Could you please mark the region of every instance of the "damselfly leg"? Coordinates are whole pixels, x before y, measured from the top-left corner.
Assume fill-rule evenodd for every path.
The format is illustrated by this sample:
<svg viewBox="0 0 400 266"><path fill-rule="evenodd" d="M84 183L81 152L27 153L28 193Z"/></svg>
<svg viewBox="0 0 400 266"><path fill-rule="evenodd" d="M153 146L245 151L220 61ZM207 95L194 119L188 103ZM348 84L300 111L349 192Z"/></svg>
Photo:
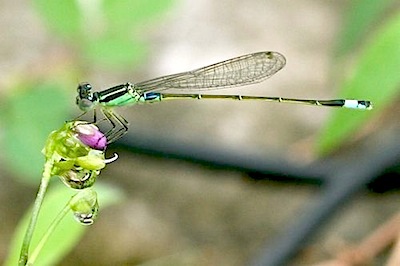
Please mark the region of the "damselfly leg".
<svg viewBox="0 0 400 266"><path fill-rule="evenodd" d="M101 110L107 120L111 126L111 130L110 128L105 134L107 138L108 142L108 144L113 142L120 138L125 134L127 133L128 129L128 121L123 117L117 113L108 108L101 108Z"/></svg>

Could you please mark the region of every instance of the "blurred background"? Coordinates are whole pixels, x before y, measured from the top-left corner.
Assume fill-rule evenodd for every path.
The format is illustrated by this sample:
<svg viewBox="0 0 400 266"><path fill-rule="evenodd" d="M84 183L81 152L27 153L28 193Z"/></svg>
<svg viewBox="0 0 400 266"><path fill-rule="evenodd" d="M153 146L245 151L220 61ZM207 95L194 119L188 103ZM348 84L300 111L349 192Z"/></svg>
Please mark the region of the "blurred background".
<svg viewBox="0 0 400 266"><path fill-rule="evenodd" d="M246 265L258 258L265 245L272 243L306 213L305 208L319 196L324 179L315 178L323 173L327 178L343 169L352 169L352 164L373 167L379 158L392 158L391 163L369 171L376 177L389 172L396 179L396 157L379 149L383 147L396 147L399 125L397 104L400 80L400 14L399 3L393 0L377 1L363 0L343 1L213 0L146 0L8 1L0 0L0 105L1 116L0 195L2 216L0 230L0 262L4 262L10 252L14 230L34 199L40 180L44 159L40 152L49 133L80 114L75 102L77 83L87 81L98 91L129 81L133 83L160 76L190 70L244 54L260 51L278 51L287 58L286 67L267 81L256 85L225 90L221 93L318 99L351 98L374 101L373 111L337 110L329 108L273 103L220 100L172 101L117 109L130 123L129 134L108 149L107 153L118 152L120 158L105 169L98 180L99 184L114 191L120 200L103 208L100 195L100 216L94 225L86 229L74 245L64 250L51 264L67 265ZM339 250L358 242L397 212L400 197L395 184L386 186L378 192L374 189L354 189L351 200L342 201L340 210L327 219L320 231L316 226L310 242L292 260L292 265L309 265L331 258ZM224 162L228 159L264 170L261 177L257 171ZM56 184L60 181L56 178L49 189L67 189ZM386 259L386 254L372 260L377 265ZM339 162L330 167L322 167L332 158ZM199 153L207 155L210 160L196 157ZM274 174L270 179L265 172Z"/></svg>

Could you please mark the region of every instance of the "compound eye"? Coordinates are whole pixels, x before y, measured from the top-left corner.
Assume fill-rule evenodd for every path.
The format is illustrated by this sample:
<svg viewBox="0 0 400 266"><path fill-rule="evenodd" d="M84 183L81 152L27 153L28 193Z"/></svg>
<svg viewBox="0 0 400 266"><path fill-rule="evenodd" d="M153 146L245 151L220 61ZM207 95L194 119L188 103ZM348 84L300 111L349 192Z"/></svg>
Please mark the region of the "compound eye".
<svg viewBox="0 0 400 266"><path fill-rule="evenodd" d="M78 85L77 92L79 93L80 97L85 98L91 93L92 87L89 83L81 83Z"/></svg>
<svg viewBox="0 0 400 266"><path fill-rule="evenodd" d="M91 91L92 90L92 86L88 83L80 83L77 88L78 95L77 95L76 99L76 103L82 111L88 111L95 107L95 103L97 100L96 94Z"/></svg>

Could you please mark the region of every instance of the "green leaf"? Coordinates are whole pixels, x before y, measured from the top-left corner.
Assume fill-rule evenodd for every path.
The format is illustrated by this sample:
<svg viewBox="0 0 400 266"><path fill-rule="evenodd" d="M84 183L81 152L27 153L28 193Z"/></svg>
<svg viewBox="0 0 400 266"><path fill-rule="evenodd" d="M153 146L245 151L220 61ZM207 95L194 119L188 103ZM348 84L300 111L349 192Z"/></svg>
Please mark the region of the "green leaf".
<svg viewBox="0 0 400 266"><path fill-rule="evenodd" d="M80 224L73 218L71 211L62 221L50 237L48 241L43 248L36 261L36 265L55 265L67 254L74 248L82 237L86 230L91 228ZM31 245L30 251L32 252L52 221L56 217L57 213L61 211L67 203L71 197L76 191L69 189L62 185L54 187L49 186L51 190L46 196L39 217L39 221L36 228ZM16 265L18 260L23 237L25 233L31 213L31 207L18 225L13 237L9 255L4 265ZM120 202L123 198L122 192L104 185L96 184L95 189L99 197L100 211L100 215L99 220L101 217L101 210L110 205Z"/></svg>
<svg viewBox="0 0 400 266"><path fill-rule="evenodd" d="M337 54L345 54L352 50L361 40L368 32L375 21L376 23L380 17L394 1L392 0L383 0L379 1L373 0L353 0L347 10L344 24L342 28L342 31L338 38L339 42L337 44Z"/></svg>
<svg viewBox="0 0 400 266"><path fill-rule="evenodd" d="M80 34L84 37L90 37L93 32L93 30L118 32L122 34L125 34L132 30L132 27L140 27L143 22L157 19L172 6L175 0L122 0L118 1L112 0L91 1L81 0L71 1L55 0L51 1L43 0L35 0L34 5L37 10L48 26L60 35L72 37Z"/></svg>
<svg viewBox="0 0 400 266"><path fill-rule="evenodd" d="M42 148L49 133L60 126L66 119L71 104L65 92L60 86L55 83L35 84L26 82L23 89L18 87L13 89L14 93L8 98L3 112L1 118L4 123L3 153L5 154L4 158L8 161L8 166L21 178L28 182L37 183L42 172L44 161L44 157L41 153Z"/></svg>
<svg viewBox="0 0 400 266"><path fill-rule="evenodd" d="M85 1L87 0L68 1L56 0L52 1L40 0L35 0L35 6L49 28L58 34L69 39L71 43L83 52L83 56L89 59L91 63L97 63L101 65L107 65L121 68L139 63L146 53L147 49L142 39L143 33L148 31L148 26L147 22L159 20L162 14L166 12L172 5L176 1L172 0L123 0L117 1L111 0Z"/></svg>
<svg viewBox="0 0 400 266"><path fill-rule="evenodd" d="M399 91L400 79L399 71L400 67L400 14L393 19L389 20L371 41L366 47L362 54L351 78L343 84L341 94L343 97L369 100L373 101L374 107L373 111L339 110L335 112L320 135L318 146L319 152L326 153L333 149L359 129L364 122L374 114L383 110Z"/></svg>
<svg viewBox="0 0 400 266"><path fill-rule="evenodd" d="M174 0L128 0L120 1L108 0L104 0L104 6L105 14L113 28L122 29L126 28L127 25L139 25L144 22L159 19L161 15L167 11L174 3Z"/></svg>
<svg viewBox="0 0 400 266"><path fill-rule="evenodd" d="M105 35L100 38L94 39L87 43L84 47L84 54L90 62L107 67L110 66L116 68L124 69L129 66L132 66L142 61L147 53L147 49L146 46L138 41L133 42L129 39L125 37Z"/></svg>
<svg viewBox="0 0 400 266"><path fill-rule="evenodd" d="M37 10L48 26L53 30L62 36L70 36L76 35L81 32L81 28L83 23L82 19L83 17L77 5L77 1L51 0L53 1L43 0L35 0L34 5Z"/></svg>

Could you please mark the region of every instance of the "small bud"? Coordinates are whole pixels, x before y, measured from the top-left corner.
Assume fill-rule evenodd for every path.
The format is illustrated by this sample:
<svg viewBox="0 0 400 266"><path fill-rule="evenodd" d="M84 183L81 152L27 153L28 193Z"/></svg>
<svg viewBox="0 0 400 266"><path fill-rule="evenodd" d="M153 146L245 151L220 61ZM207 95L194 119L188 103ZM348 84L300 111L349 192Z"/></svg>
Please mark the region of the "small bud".
<svg viewBox="0 0 400 266"><path fill-rule="evenodd" d="M97 199L97 194L94 190L90 189L86 189L80 191L72 197L69 205L74 214L75 219L80 223L84 225L89 225L93 224L93 223L96 218L98 214L99 207Z"/></svg>

